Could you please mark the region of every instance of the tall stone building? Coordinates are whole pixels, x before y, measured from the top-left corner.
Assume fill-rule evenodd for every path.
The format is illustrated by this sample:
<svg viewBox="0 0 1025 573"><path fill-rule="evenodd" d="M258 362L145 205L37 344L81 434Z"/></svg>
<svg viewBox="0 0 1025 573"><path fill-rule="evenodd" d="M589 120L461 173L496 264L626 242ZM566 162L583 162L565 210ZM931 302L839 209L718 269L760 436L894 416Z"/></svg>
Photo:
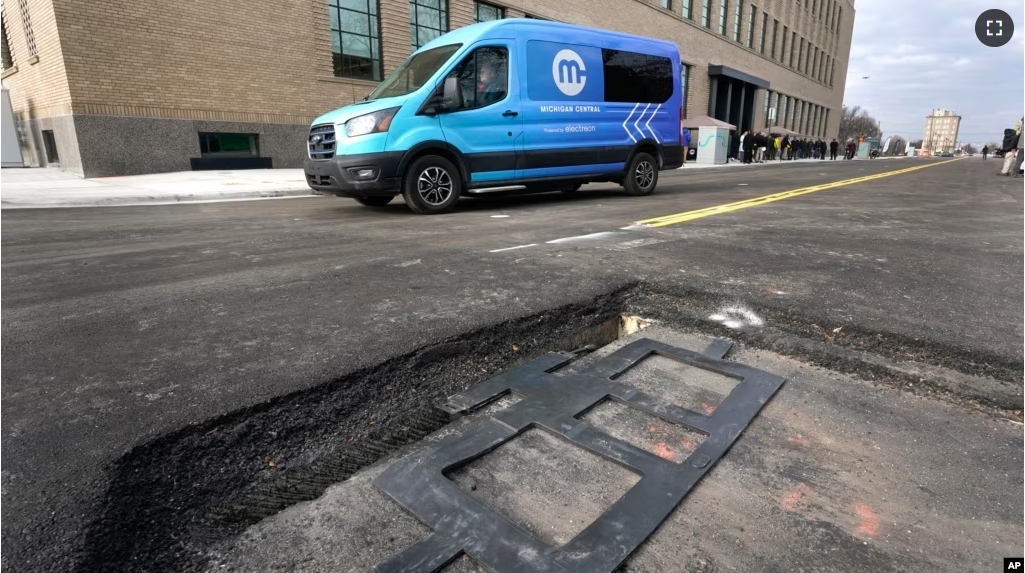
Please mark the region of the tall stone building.
<svg viewBox="0 0 1025 573"><path fill-rule="evenodd" d="M486 2L471 0L222 0L215 2L144 2L137 0L10 0L3 5L3 84L9 88L26 162L35 165L54 165L89 177L212 168L299 167L306 156L305 140L310 122L323 112L360 100L417 47L448 30L487 19L521 17L550 19L676 41L684 64L685 116L711 115L749 129L780 125L811 136L834 137L838 130L855 12L852 0L522 0Z"/></svg>
<svg viewBox="0 0 1025 573"><path fill-rule="evenodd" d="M953 111L944 109L934 109L930 115L926 117L926 121L923 138L923 149L934 153L953 152L957 146L959 125L962 118Z"/></svg>

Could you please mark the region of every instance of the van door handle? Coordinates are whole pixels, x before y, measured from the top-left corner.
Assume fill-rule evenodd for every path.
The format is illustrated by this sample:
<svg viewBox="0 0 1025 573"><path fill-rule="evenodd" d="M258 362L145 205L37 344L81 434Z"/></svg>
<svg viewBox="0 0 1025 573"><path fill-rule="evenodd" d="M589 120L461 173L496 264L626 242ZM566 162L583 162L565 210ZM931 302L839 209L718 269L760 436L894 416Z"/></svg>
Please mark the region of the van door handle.
<svg viewBox="0 0 1025 573"><path fill-rule="evenodd" d="M514 117L518 116L518 111L508 110L501 115L504 117Z"/></svg>

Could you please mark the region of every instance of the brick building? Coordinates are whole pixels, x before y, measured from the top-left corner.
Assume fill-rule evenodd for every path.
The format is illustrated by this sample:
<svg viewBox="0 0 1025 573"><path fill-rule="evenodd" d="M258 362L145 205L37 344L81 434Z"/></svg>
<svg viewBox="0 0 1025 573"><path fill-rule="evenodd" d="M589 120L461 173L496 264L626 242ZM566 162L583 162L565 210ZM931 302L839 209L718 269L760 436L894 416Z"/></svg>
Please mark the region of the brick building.
<svg viewBox="0 0 1025 573"><path fill-rule="evenodd" d="M415 48L445 31L486 19L520 17L550 19L676 41L685 66L685 116L711 115L754 130L777 124L811 136L833 137L837 135L855 12L852 0L524 0L482 2L467 0L224 0L216 2L143 2L136 0L10 0L3 5L3 84L9 88L26 162L33 165L59 164L62 168L91 177L194 169L256 166L299 167L306 156L305 140L310 122L324 112L361 99Z"/></svg>
<svg viewBox="0 0 1025 573"><path fill-rule="evenodd" d="M957 146L959 126L961 117L951 110L937 108L927 117L923 137L923 150L940 153L953 152Z"/></svg>

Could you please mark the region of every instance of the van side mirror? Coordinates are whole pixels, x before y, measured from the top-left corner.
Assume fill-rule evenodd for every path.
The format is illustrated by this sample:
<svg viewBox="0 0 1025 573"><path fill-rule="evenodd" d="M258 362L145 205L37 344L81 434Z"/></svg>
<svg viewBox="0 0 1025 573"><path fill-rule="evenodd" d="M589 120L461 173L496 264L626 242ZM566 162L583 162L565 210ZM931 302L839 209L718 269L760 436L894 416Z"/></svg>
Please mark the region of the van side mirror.
<svg viewBox="0 0 1025 573"><path fill-rule="evenodd" d="M419 113L430 116L449 111L460 109L463 103L462 92L460 88L456 77L447 77L442 84L438 86L429 98L424 104Z"/></svg>
<svg viewBox="0 0 1025 573"><path fill-rule="evenodd" d="M459 85L457 77L446 77L442 87L441 99L439 109L446 111L460 109L463 103L462 98L462 92Z"/></svg>

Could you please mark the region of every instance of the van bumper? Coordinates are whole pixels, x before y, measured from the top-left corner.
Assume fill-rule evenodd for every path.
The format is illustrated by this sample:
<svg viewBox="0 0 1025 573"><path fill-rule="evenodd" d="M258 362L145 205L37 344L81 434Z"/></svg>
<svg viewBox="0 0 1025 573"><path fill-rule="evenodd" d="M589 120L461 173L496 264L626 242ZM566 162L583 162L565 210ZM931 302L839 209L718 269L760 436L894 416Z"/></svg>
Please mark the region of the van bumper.
<svg viewBox="0 0 1025 573"><path fill-rule="evenodd" d="M399 167L403 156L402 152L384 152L354 155L339 155L327 160L305 160L304 171L307 183L312 189L325 193L343 197L393 196L400 192L401 178Z"/></svg>
<svg viewBox="0 0 1025 573"><path fill-rule="evenodd" d="M662 170L670 170L678 168L682 166L684 161L683 152L683 146L680 144L662 144L663 161Z"/></svg>

